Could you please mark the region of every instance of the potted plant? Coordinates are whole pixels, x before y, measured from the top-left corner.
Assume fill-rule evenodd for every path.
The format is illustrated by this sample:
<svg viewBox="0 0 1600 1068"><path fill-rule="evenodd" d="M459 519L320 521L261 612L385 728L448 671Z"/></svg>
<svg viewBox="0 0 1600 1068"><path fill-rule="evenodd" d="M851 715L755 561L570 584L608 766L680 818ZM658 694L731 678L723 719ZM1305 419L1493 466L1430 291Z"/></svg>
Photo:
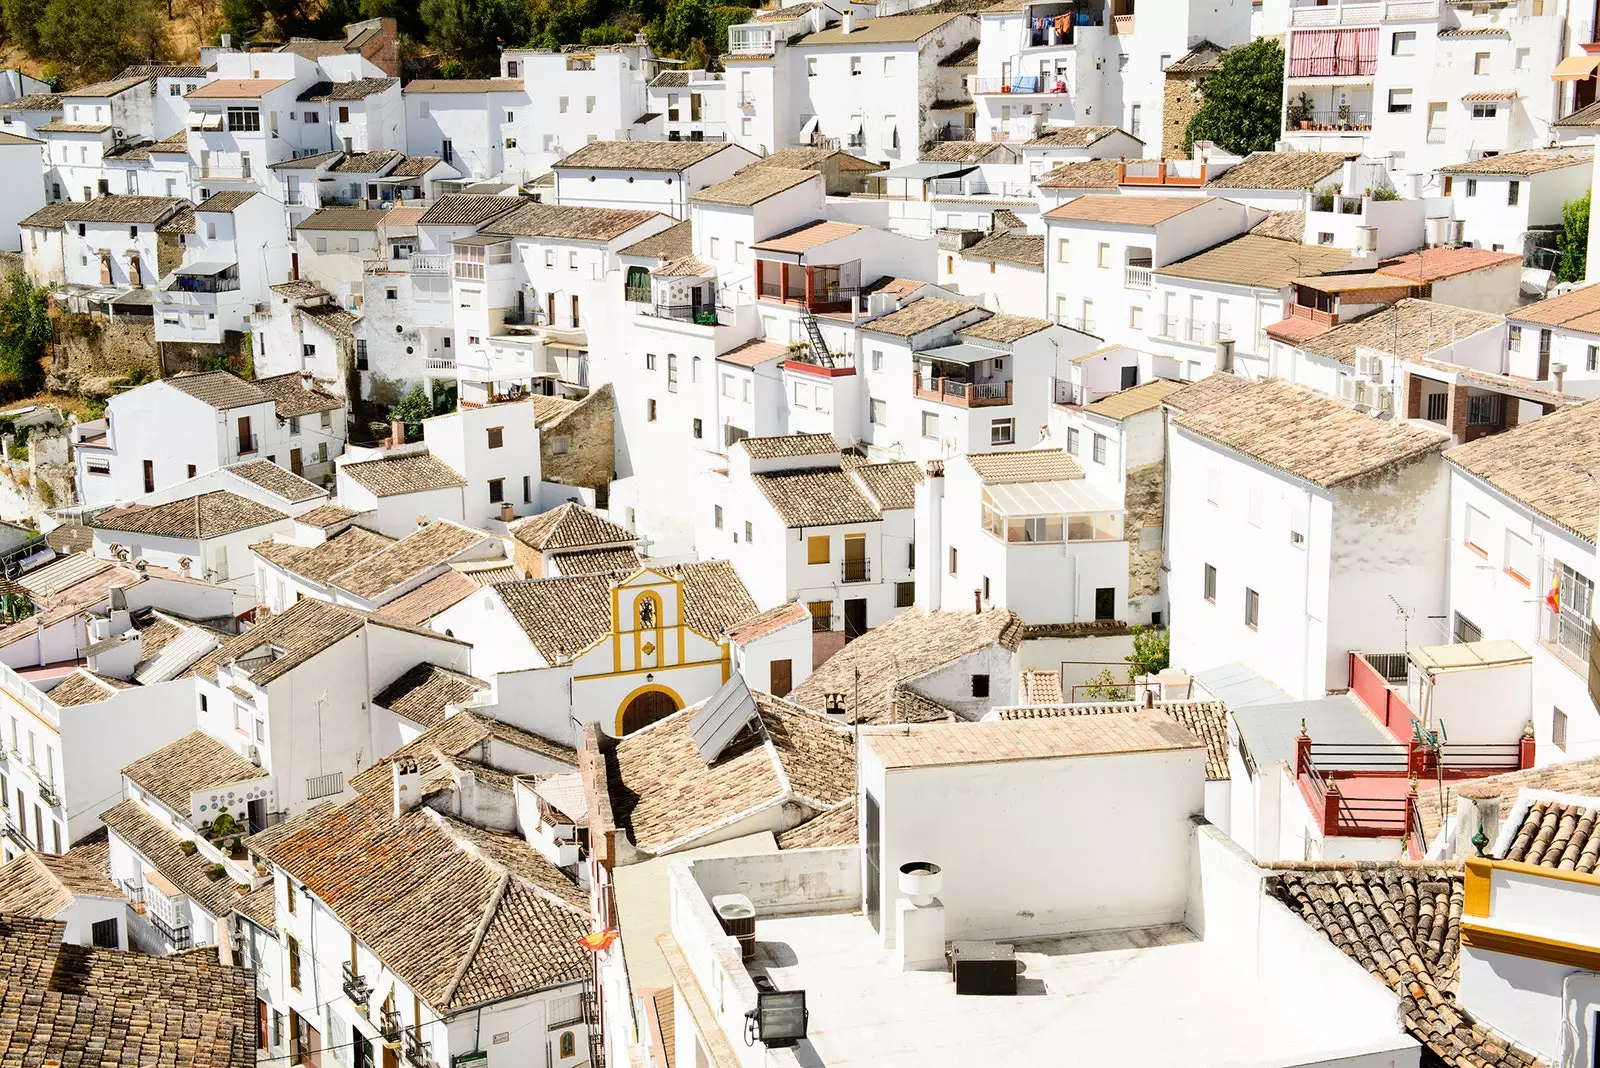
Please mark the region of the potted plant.
<svg viewBox="0 0 1600 1068"><path fill-rule="evenodd" d="M1299 95L1291 100L1288 106L1287 120L1289 125L1302 130L1308 129L1312 126L1313 102L1307 93L1302 91Z"/></svg>
<svg viewBox="0 0 1600 1068"><path fill-rule="evenodd" d="M221 863L214 863L208 867L207 872L208 877L214 880L222 878L226 872L225 866Z"/></svg>
<svg viewBox="0 0 1600 1068"><path fill-rule="evenodd" d="M179 847L181 852L187 856L191 856L195 854L198 849L194 841L185 839L181 842Z"/></svg>

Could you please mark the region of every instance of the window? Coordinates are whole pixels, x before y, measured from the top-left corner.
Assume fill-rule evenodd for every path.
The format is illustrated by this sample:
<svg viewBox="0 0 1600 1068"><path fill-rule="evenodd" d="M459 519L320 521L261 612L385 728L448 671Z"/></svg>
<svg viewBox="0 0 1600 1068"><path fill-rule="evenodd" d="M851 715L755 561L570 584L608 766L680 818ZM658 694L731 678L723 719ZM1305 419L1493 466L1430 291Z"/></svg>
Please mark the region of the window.
<svg viewBox="0 0 1600 1068"><path fill-rule="evenodd" d="M1484 103L1476 102L1471 105L1471 117L1475 119L1492 118L1496 117L1497 113L1497 104L1490 102Z"/></svg>
<svg viewBox="0 0 1600 1068"><path fill-rule="evenodd" d="M1221 489L1221 477L1220 472L1210 469L1207 473L1206 498L1209 504L1220 505Z"/></svg>
<svg viewBox="0 0 1600 1068"><path fill-rule="evenodd" d="M921 436L925 439L938 440L938 427L939 419L937 413L923 412L921 416Z"/></svg>
<svg viewBox="0 0 1600 1068"><path fill-rule="evenodd" d="M1115 620L1115 587L1100 587L1095 589L1095 620Z"/></svg>
<svg viewBox="0 0 1600 1068"><path fill-rule="evenodd" d="M500 503L504 501L504 478L497 478L488 480L488 495L490 503Z"/></svg>
<svg viewBox="0 0 1600 1068"><path fill-rule="evenodd" d="M1066 437L1066 451L1071 454L1075 455L1079 455L1079 432L1078 428L1068 427Z"/></svg>
<svg viewBox="0 0 1600 1068"><path fill-rule="evenodd" d="M827 632L831 630L832 607L832 601L816 601L808 603L808 609L811 615L813 632Z"/></svg>
<svg viewBox="0 0 1600 1068"><path fill-rule="evenodd" d="M753 523L747 520L744 525L744 537L747 544L753 543Z"/></svg>
<svg viewBox="0 0 1600 1068"><path fill-rule="evenodd" d="M1522 327L1513 324L1508 327L1507 343L1509 352L1521 352Z"/></svg>
<svg viewBox="0 0 1600 1068"><path fill-rule="evenodd" d="M1205 600L1212 604L1216 604L1217 576L1216 567L1207 563L1204 567L1204 581L1203 592Z"/></svg>
<svg viewBox="0 0 1600 1068"><path fill-rule="evenodd" d="M990 674L972 674L971 679L971 693L974 698L987 698L990 694Z"/></svg>
<svg viewBox="0 0 1600 1068"><path fill-rule="evenodd" d="M1107 268L1111 266L1111 244L1102 242L1098 244L1097 257L1097 266L1101 268Z"/></svg>
<svg viewBox="0 0 1600 1068"><path fill-rule="evenodd" d="M817 77L817 61L816 57L808 57L806 61L806 72L808 77Z"/></svg>
<svg viewBox="0 0 1600 1068"><path fill-rule="evenodd" d="M699 440L703 438L703 422L702 418L696 417L692 421L692 434L694 439Z"/></svg>
<svg viewBox="0 0 1600 1068"><path fill-rule="evenodd" d="M646 353L646 371L656 370L656 355L652 353Z"/></svg>
<svg viewBox="0 0 1600 1068"><path fill-rule="evenodd" d="M1389 90L1388 101L1388 113L1404 114L1412 112L1412 90L1408 88L1395 88Z"/></svg>
<svg viewBox="0 0 1600 1068"><path fill-rule="evenodd" d="M1518 72L1529 70L1530 49L1525 47L1516 49L1515 54L1515 68Z"/></svg>
<svg viewBox="0 0 1600 1068"><path fill-rule="evenodd" d="M1415 31L1398 31L1393 34L1391 41L1391 55L1398 56L1411 56L1415 54L1416 41L1417 35Z"/></svg>
<svg viewBox="0 0 1600 1068"><path fill-rule="evenodd" d="M1508 182L1507 191L1507 206L1518 206L1520 195L1520 182L1515 180Z"/></svg>
<svg viewBox="0 0 1600 1068"><path fill-rule="evenodd" d="M486 429L487 439L487 448L492 449L498 449L503 447L503 427L492 427Z"/></svg>
<svg viewBox="0 0 1600 1068"><path fill-rule="evenodd" d="M252 132L257 132L261 129L259 108L250 107L227 107L227 124L229 131Z"/></svg>
<svg viewBox="0 0 1600 1068"><path fill-rule="evenodd" d="M956 575L958 570L958 555L957 548L953 546L949 548L948 570L951 575Z"/></svg>
<svg viewBox="0 0 1600 1068"><path fill-rule="evenodd" d="M722 505L714 505L713 512L714 528L718 530L724 529L724 514Z"/></svg>
<svg viewBox="0 0 1600 1068"><path fill-rule="evenodd" d="M675 354L668 354L667 359L667 387L670 392L677 393L678 379L677 358Z"/></svg>
<svg viewBox="0 0 1600 1068"><path fill-rule="evenodd" d="M1107 445L1105 436L1097 433L1093 435L1093 461L1103 465L1106 461L1106 447Z"/></svg>
<svg viewBox="0 0 1600 1068"><path fill-rule="evenodd" d="M1507 575L1525 587L1531 586L1532 577L1535 572L1534 553L1532 544L1528 539L1507 530L1505 554L1503 568Z"/></svg>
<svg viewBox="0 0 1600 1068"><path fill-rule="evenodd" d="M1557 562L1552 592L1556 596L1554 638L1558 647L1587 666L1589 660L1591 625L1589 621L1593 592L1593 582L1569 566Z"/></svg>
<svg viewBox="0 0 1600 1068"><path fill-rule="evenodd" d="M358 339L356 342L356 358L357 370L369 370L368 362L367 343L365 339Z"/></svg>
<svg viewBox="0 0 1600 1068"><path fill-rule="evenodd" d="M1252 630L1258 629L1259 615L1259 594L1252 589L1246 588L1245 593L1245 625Z"/></svg>
<svg viewBox="0 0 1600 1068"><path fill-rule="evenodd" d="M1487 559L1486 547L1489 543L1489 519L1486 513L1467 505L1464 514L1464 545L1481 557Z"/></svg>
<svg viewBox="0 0 1600 1068"><path fill-rule="evenodd" d="M289 965L289 988L299 991L301 987L301 965L298 940L292 935L287 935L287 953ZM288 898L290 902L290 911L293 913L294 889L291 884L288 889Z"/></svg>
<svg viewBox="0 0 1600 1068"><path fill-rule="evenodd" d="M990 445L999 445L1012 444L1014 440L1014 431L1015 419L993 419L990 426L991 438Z"/></svg>
<svg viewBox="0 0 1600 1068"><path fill-rule="evenodd" d="M647 422L655 422L657 419L657 402L653 397L647 400Z"/></svg>
<svg viewBox="0 0 1600 1068"><path fill-rule="evenodd" d="M1132 104L1130 108L1130 116L1129 133L1136 137L1140 136L1142 123L1142 106L1139 104Z"/></svg>
<svg viewBox="0 0 1600 1068"><path fill-rule="evenodd" d="M300 432L300 421L299 417L291 417L288 421L288 427L290 436L297 436Z"/></svg>
<svg viewBox="0 0 1600 1068"><path fill-rule="evenodd" d="M872 397L869 401L869 418L872 425L877 426L887 426L886 401Z"/></svg>
<svg viewBox="0 0 1600 1068"><path fill-rule="evenodd" d="M735 240L733 250L733 262L737 264L742 264L744 260L745 243L743 241Z"/></svg>
<svg viewBox="0 0 1600 1068"><path fill-rule="evenodd" d="M807 537L807 564L824 564L829 563L831 540L828 535Z"/></svg>
<svg viewBox="0 0 1600 1068"><path fill-rule="evenodd" d="M1138 306L1134 306L1129 308L1129 329L1143 330L1143 308Z"/></svg>
<svg viewBox="0 0 1600 1068"><path fill-rule="evenodd" d="M1468 197L1475 197L1477 190L1477 181L1474 177L1466 180L1466 188L1465 195Z"/></svg>
<svg viewBox="0 0 1600 1068"><path fill-rule="evenodd" d="M1490 73L1490 68L1491 54L1487 52L1479 52L1474 54L1474 74L1478 76L1486 75Z"/></svg>
<svg viewBox="0 0 1600 1068"><path fill-rule="evenodd" d="M859 56L852 56L849 60L849 69L851 77L859 76L862 72L862 58Z"/></svg>
<svg viewBox="0 0 1600 1068"><path fill-rule="evenodd" d="M440 155L444 162L449 163L453 161L453 145L451 140L442 138Z"/></svg>
<svg viewBox="0 0 1600 1068"><path fill-rule="evenodd" d="M1586 369L1591 372L1600 370L1600 346L1592 345L1587 346Z"/></svg>
<svg viewBox="0 0 1600 1068"><path fill-rule="evenodd" d="M895 608L912 607L915 602L915 582L911 581L895 582Z"/></svg>
<svg viewBox="0 0 1600 1068"><path fill-rule="evenodd" d="M1503 422L1505 397L1501 394L1485 394L1483 395L1469 395L1468 399L1467 426L1500 426Z"/></svg>
<svg viewBox="0 0 1600 1068"><path fill-rule="evenodd" d="M1567 729L1568 717L1561 709L1553 707L1552 712L1551 739L1553 745L1565 752L1567 744Z"/></svg>
<svg viewBox="0 0 1600 1068"><path fill-rule="evenodd" d="M721 396L732 399L736 396L734 377L730 374L723 374L721 377Z"/></svg>
<svg viewBox="0 0 1600 1068"><path fill-rule="evenodd" d="M1442 422L1446 420L1448 408L1448 393L1432 393L1426 397L1426 418L1431 421Z"/></svg>
<svg viewBox="0 0 1600 1068"><path fill-rule="evenodd" d="M118 949L120 944L118 919L114 918L93 922L91 930L91 937L92 945L99 948Z"/></svg>
<svg viewBox="0 0 1600 1068"><path fill-rule="evenodd" d="M1069 240L1066 238L1057 238L1057 263L1068 263L1068 258Z"/></svg>
<svg viewBox="0 0 1600 1068"><path fill-rule="evenodd" d="M585 101L585 109L586 113L593 113L596 105L596 97L592 96L586 96Z"/></svg>
<svg viewBox="0 0 1600 1068"><path fill-rule="evenodd" d="M883 354L881 350L871 350L870 365L872 371L882 371Z"/></svg>

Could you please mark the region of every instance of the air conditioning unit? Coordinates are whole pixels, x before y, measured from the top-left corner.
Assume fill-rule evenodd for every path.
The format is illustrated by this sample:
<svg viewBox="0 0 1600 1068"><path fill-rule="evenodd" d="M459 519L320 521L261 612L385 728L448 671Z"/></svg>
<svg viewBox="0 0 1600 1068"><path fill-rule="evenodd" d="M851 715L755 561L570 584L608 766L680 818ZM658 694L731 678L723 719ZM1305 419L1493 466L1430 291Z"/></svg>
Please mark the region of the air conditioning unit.
<svg viewBox="0 0 1600 1068"><path fill-rule="evenodd" d="M1356 392L1357 380L1351 377L1346 376L1339 378L1339 395L1340 399L1352 403L1356 403Z"/></svg>
<svg viewBox="0 0 1600 1068"><path fill-rule="evenodd" d="M1354 400L1357 405L1370 406L1372 399L1372 388L1370 384L1364 380L1355 380Z"/></svg>
<svg viewBox="0 0 1600 1068"><path fill-rule="evenodd" d="M1378 390L1378 405L1379 410L1386 414L1393 414L1395 405L1394 400L1394 390L1390 387L1380 387Z"/></svg>
<svg viewBox="0 0 1600 1068"><path fill-rule="evenodd" d="M258 745L250 743L240 743L237 750L240 756L257 766L261 766L261 757Z"/></svg>

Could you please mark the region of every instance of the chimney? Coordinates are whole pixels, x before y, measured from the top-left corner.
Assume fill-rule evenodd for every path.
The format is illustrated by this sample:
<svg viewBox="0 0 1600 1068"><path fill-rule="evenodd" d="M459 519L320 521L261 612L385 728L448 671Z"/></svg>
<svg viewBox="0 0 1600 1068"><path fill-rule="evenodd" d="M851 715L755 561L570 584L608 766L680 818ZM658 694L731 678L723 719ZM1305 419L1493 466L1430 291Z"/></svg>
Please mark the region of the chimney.
<svg viewBox="0 0 1600 1068"><path fill-rule="evenodd" d="M913 550L916 554L914 572L917 583L917 602L925 615L939 610L942 605L943 571L941 565L945 551L942 533L942 511L944 491L944 466L942 460L934 460L927 463L925 481L917 490Z"/></svg>
<svg viewBox="0 0 1600 1068"><path fill-rule="evenodd" d="M390 446L397 446L405 444L406 434L404 420L396 419L391 422L391 435Z"/></svg>
<svg viewBox="0 0 1600 1068"><path fill-rule="evenodd" d="M231 34L227 33L222 33L219 38L220 47L225 51L231 49Z"/></svg>
<svg viewBox="0 0 1600 1068"><path fill-rule="evenodd" d="M843 12L841 24L841 32L846 35L853 33L854 29L854 14L852 6L847 6Z"/></svg>
<svg viewBox="0 0 1600 1068"><path fill-rule="evenodd" d="M1359 180L1357 160L1351 159L1345 161L1342 167L1341 181L1342 191L1345 196L1359 196L1364 192Z"/></svg>
<svg viewBox="0 0 1600 1068"><path fill-rule="evenodd" d="M1234 343L1233 339L1219 339L1214 345L1215 363L1215 372L1232 373L1233 369Z"/></svg>
<svg viewBox="0 0 1600 1068"><path fill-rule="evenodd" d="M502 502L500 510L500 518L503 523L510 523L514 518L514 512L513 505L509 502Z"/></svg>
<svg viewBox="0 0 1600 1068"><path fill-rule="evenodd" d="M421 802L421 778L416 759L409 757L401 757L391 761L394 805L394 814L396 818L418 807Z"/></svg>
<svg viewBox="0 0 1600 1068"><path fill-rule="evenodd" d="M1556 392L1564 392L1564 379L1568 368L1565 362L1554 362L1550 364L1550 369L1553 379Z"/></svg>
<svg viewBox="0 0 1600 1068"><path fill-rule="evenodd" d="M973 589L974 597L974 608L975 614L979 614L983 611L982 598L982 592L981 588L976 587Z"/></svg>
<svg viewBox="0 0 1600 1068"><path fill-rule="evenodd" d="M301 387L307 391L311 391L314 387L314 377L310 371L302 371L300 377Z"/></svg>

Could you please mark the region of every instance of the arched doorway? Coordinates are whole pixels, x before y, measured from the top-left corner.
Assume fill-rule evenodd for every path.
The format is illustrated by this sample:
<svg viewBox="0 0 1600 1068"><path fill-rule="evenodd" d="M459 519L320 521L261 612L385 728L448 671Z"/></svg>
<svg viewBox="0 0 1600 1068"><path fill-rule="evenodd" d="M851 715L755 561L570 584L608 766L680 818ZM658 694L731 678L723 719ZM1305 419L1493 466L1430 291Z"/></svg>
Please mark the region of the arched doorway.
<svg viewBox="0 0 1600 1068"><path fill-rule="evenodd" d="M625 705L618 721L618 736L626 736L677 711L680 705L672 694L663 690L653 688L636 693Z"/></svg>

